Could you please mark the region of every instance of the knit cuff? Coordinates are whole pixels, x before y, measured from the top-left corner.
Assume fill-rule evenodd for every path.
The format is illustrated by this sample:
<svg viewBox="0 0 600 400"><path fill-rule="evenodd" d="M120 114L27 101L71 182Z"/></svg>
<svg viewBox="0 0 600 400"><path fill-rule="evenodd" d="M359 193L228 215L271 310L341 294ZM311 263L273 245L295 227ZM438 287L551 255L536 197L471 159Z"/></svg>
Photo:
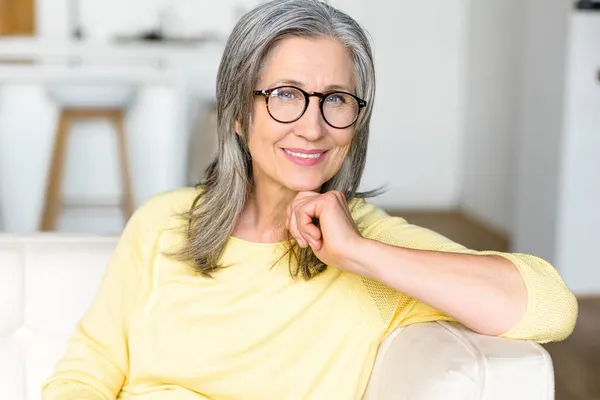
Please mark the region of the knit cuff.
<svg viewBox="0 0 600 400"><path fill-rule="evenodd" d="M486 251L477 253L483 255L494 255L503 257L513 263L519 271L527 288L528 300L526 311L520 321L511 330L499 336L508 338L532 340L542 343L563 340L572 333L577 316L577 301L555 269L547 262L537 257L524 254Z"/></svg>

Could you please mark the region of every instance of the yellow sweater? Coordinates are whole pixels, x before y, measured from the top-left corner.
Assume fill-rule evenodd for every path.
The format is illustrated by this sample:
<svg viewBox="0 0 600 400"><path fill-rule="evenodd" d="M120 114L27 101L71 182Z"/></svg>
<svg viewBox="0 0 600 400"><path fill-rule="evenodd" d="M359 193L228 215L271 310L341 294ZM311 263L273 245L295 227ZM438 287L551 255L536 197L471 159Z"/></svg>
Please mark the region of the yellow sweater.
<svg viewBox="0 0 600 400"><path fill-rule="evenodd" d="M43 386L44 400L116 399L157 400L241 399L245 400L360 399L365 389L380 342L392 329L414 323L451 318L381 284L332 268L308 282L290 278L285 258L272 268L283 248L280 244L261 244L230 238L221 261L231 267L218 271L213 280L194 274L188 264L176 261L164 254L181 246L186 238L176 229L183 221L173 215L188 210L197 193L194 189L183 189L157 196L141 207L130 220L112 257L95 300L79 324L53 374ZM505 337L542 341L562 340L571 333L578 310L573 296L552 266L537 257L518 254L501 254L517 265L525 280L529 295L529 304L525 316ZM354 200L351 205L353 217L362 235L397 246L455 252L472 252L435 233L409 224L361 200Z"/></svg>

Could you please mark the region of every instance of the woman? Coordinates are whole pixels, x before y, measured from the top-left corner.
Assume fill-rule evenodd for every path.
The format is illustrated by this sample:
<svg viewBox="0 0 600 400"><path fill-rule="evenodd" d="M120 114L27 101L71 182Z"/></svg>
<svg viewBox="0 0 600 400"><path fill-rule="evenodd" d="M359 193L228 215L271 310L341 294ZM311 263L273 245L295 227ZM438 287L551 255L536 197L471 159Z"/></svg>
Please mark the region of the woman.
<svg viewBox="0 0 600 400"><path fill-rule="evenodd" d="M390 331L409 324L435 320L455 320L480 333L543 342L565 339L573 330L577 309L575 299L551 265L531 255L473 252L437 234L388 215L362 199L372 194L357 192L366 157L369 124L374 96L374 72L371 50L365 34L353 19L325 4L309 0L278 0L258 7L240 19L228 41L219 70L217 88L219 152L207 171L204 185L157 196L141 207L129 221L110 263L98 295L79 324L54 374L44 385L44 399L357 399L363 395L379 344Z"/></svg>

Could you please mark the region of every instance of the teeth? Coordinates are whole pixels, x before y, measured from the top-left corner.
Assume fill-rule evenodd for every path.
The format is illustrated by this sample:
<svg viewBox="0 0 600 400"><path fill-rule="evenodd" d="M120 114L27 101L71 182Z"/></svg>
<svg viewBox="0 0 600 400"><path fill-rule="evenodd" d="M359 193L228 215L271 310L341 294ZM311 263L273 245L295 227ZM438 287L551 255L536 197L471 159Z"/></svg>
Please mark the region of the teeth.
<svg viewBox="0 0 600 400"><path fill-rule="evenodd" d="M296 157L307 159L313 159L318 158L324 153L308 154L302 153L298 153L292 152L286 149L285 150L287 153Z"/></svg>

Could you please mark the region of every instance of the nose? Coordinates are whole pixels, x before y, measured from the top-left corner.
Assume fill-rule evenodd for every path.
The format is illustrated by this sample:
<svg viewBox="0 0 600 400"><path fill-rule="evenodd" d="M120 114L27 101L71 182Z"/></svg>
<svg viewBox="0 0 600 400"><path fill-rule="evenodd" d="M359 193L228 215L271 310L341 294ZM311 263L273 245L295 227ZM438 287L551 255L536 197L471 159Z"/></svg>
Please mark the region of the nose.
<svg viewBox="0 0 600 400"><path fill-rule="evenodd" d="M297 136L301 136L310 141L316 141L325 135L326 131L326 124L321 113L319 103L319 97L309 97L309 104L305 112L297 122L294 131Z"/></svg>

